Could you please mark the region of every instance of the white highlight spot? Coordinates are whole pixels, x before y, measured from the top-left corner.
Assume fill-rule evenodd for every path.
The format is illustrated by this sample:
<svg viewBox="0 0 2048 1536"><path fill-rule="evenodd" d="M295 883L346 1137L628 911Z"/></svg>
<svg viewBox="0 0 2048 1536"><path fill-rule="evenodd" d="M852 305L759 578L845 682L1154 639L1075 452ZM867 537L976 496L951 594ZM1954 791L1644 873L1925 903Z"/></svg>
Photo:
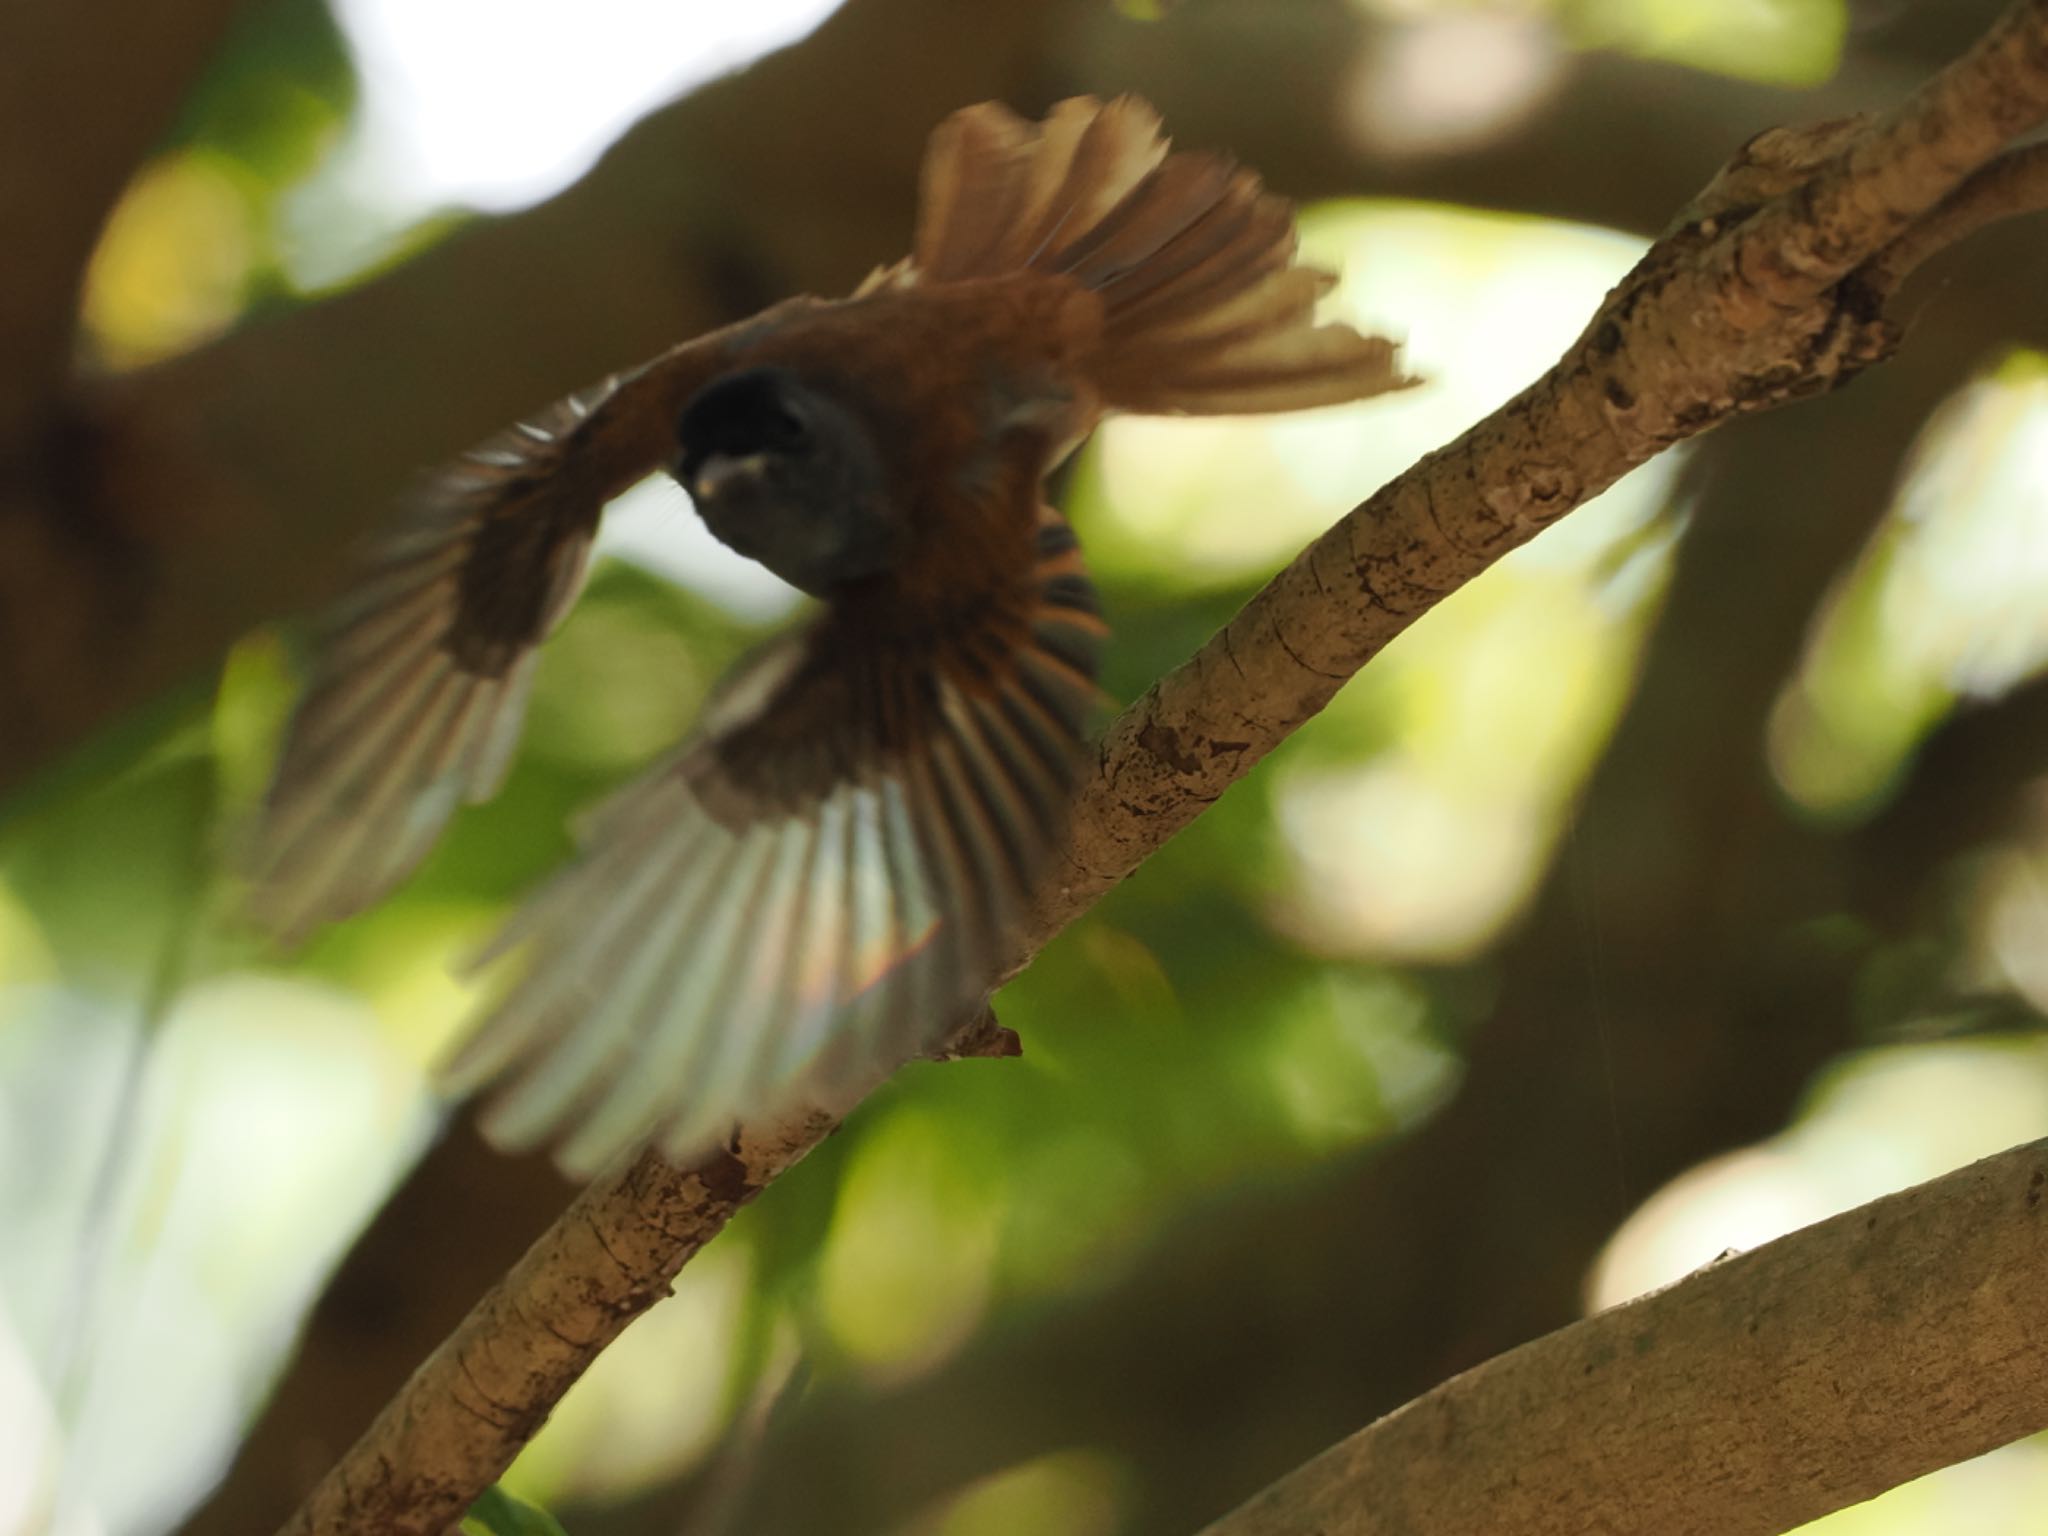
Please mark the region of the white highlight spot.
<svg viewBox="0 0 2048 1536"><path fill-rule="evenodd" d="M427 206L451 200L489 209L513 208L549 195L581 174L622 130L652 108L690 88L808 34L835 8L838 0L753 0L738 6L718 0L581 0L571 9L537 0L337 0L335 10L355 52L364 82L360 134L350 153L380 174L400 197Z"/></svg>

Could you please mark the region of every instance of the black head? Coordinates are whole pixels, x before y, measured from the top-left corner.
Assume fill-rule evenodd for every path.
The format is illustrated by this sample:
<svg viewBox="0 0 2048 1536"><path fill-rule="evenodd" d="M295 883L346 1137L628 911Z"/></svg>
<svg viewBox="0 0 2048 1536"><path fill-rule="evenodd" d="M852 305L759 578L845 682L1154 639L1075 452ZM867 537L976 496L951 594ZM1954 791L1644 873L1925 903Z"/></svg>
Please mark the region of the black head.
<svg viewBox="0 0 2048 1536"><path fill-rule="evenodd" d="M685 406L677 425L679 452L672 469L713 535L738 552L754 559L796 587L815 595L843 582L880 572L895 562L902 523L887 498L882 459L872 431L847 406L784 369L764 368L731 375L706 387Z"/></svg>

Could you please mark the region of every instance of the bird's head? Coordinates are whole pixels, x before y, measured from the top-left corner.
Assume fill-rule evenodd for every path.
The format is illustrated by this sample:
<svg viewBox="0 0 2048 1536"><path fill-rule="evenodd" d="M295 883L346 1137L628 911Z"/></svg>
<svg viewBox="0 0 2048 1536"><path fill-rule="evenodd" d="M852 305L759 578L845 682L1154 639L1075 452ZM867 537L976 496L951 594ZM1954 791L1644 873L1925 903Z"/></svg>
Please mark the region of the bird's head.
<svg viewBox="0 0 2048 1536"><path fill-rule="evenodd" d="M678 452L671 468L713 535L813 596L888 568L897 559L901 522L889 504L882 457L872 431L848 406L784 368L760 368L726 376L703 389L685 405L677 424Z"/></svg>

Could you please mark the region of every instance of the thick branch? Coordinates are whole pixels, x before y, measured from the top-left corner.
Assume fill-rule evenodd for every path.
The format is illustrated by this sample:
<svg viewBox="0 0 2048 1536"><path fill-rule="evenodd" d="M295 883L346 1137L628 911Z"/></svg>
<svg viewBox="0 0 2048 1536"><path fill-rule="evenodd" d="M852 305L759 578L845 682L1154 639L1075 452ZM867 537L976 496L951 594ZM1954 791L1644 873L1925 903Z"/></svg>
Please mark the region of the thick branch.
<svg viewBox="0 0 2048 1536"><path fill-rule="evenodd" d="M2018 134L2048 111L2048 0L2022 0L1979 46L1892 115L1856 133L1841 156L1758 212L1727 208L1660 241L1615 291L1561 362L1500 411L1387 486L1315 542L1188 663L1163 679L1106 736L1097 775L1077 803L1070 860L1041 891L1014 962L1023 961L1327 702L1353 672L1440 598L1659 451L1738 415L1827 390L1884 354L1891 337L1866 287L1823 279L1804 253L1825 248L1846 275L1900 235L1900 207L1933 208L1999 147L1980 148L1987 133ZM586 1195L426 1365L316 1492L289 1532L438 1532L509 1461L580 1369L624 1322L661 1293L642 1273L603 1294L610 1330L592 1335L580 1310L563 1326L561 1281L533 1293L521 1275L574 1275L574 1261L556 1250L582 1246L597 1219L644 1243L649 1233L680 1233L658 1268L663 1283L744 1198L772 1178L831 1128L821 1122L770 1138L702 1172L678 1175L650 1160ZM497 1385L478 1414L476 1382L487 1375ZM1977 101L1983 121L1958 114L1955 102Z"/></svg>
<svg viewBox="0 0 2048 1536"><path fill-rule="evenodd" d="M372 1476L348 1476L348 1460L320 1484L286 1527L286 1533L443 1531L504 1469L518 1449L537 1432L556 1402L634 1318L668 1294L673 1277L748 1201L831 1132L832 1121L812 1118L737 1138L733 1147L682 1171L650 1155L589 1186L421 1366L358 1444L380 1447ZM1015 1056L1017 1038L985 1011L936 1052L939 1059Z"/></svg>
<svg viewBox="0 0 2048 1536"><path fill-rule="evenodd" d="M830 1126L807 1123L755 1138L686 1172L649 1158L589 1187L420 1368L352 1452L319 1486L284 1529L288 1533L362 1532L385 1536L446 1532L540 1427L556 1402L632 1319L668 1294L674 1276L763 1186L808 1151Z"/></svg>
<svg viewBox="0 0 2048 1536"><path fill-rule="evenodd" d="M1967 177L2048 116L2048 0L2022 0L2007 11L1978 44L1868 131L1794 197L1781 200L1758 217L1754 240L1728 250L1729 268L1740 272L1762 304L1797 307L1854 270L1954 192Z"/></svg>
<svg viewBox="0 0 2048 1536"><path fill-rule="evenodd" d="M1333 1448L1207 1529L1206 1536L1385 1536L1426 1530L1433 1536L1580 1536L1586 1532L1656 1532L1660 1536L1773 1536L1925 1473L2009 1443L2048 1424L2048 1140L2010 1150L1931 1183L1883 1199L1696 1273L1674 1286L1561 1330L1458 1376Z"/></svg>

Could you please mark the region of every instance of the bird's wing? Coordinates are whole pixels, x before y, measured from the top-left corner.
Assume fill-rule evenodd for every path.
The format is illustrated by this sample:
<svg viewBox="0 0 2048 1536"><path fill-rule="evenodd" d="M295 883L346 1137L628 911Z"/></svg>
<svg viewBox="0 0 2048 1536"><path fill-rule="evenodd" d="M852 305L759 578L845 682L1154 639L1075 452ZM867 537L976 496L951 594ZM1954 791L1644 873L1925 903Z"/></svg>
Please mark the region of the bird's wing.
<svg viewBox="0 0 2048 1536"><path fill-rule="evenodd" d="M456 1091L499 1084L483 1127L509 1148L556 1141L561 1165L581 1175L650 1140L679 1161L706 1151L744 1122L778 1118L806 1106L841 1109L971 1010L1004 960L1004 939L1060 831L1082 756L1102 624L1068 526L1050 509L1040 512L1035 572L1014 602L977 605L945 633L889 637L835 610L765 651L713 702L693 739L598 812L577 861L531 899L484 957L518 951L526 966L447 1071Z"/></svg>
<svg viewBox="0 0 2048 1536"><path fill-rule="evenodd" d="M675 412L725 358L733 333L720 331L570 397L478 446L433 476L407 503L395 528L373 547L351 587L320 622L310 682L292 720L265 806L243 853L254 920L287 942L372 904L418 865L458 806L494 794L516 745L538 648L580 592L603 503L658 467L672 448Z"/></svg>

